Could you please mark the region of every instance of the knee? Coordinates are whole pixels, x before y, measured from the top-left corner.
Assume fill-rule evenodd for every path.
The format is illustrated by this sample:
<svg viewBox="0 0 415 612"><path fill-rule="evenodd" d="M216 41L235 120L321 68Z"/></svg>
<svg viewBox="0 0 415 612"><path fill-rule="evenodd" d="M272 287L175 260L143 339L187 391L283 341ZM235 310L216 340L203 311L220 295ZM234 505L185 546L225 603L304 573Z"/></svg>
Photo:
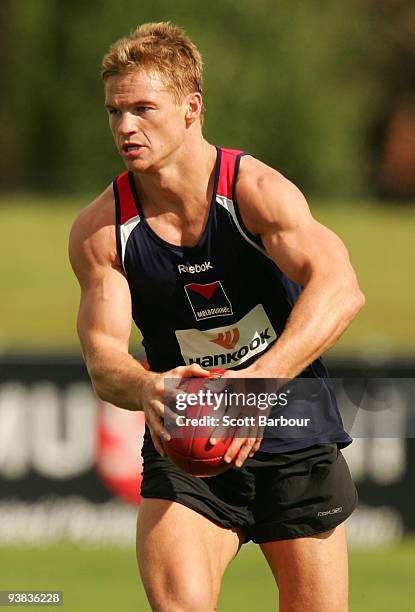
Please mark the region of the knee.
<svg viewBox="0 0 415 612"><path fill-rule="evenodd" d="M217 609L217 603L218 595L210 582L201 580L191 576L183 576L182 580L173 582L169 580L145 585L147 594L151 607L154 612L211 612Z"/></svg>

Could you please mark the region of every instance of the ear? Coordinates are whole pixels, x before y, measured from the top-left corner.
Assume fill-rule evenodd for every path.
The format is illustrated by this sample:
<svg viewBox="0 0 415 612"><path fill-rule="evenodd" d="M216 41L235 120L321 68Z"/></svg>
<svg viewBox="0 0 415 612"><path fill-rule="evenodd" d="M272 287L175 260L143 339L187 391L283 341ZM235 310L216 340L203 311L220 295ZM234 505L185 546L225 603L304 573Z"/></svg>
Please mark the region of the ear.
<svg viewBox="0 0 415 612"><path fill-rule="evenodd" d="M200 118L202 111L203 107L203 103L202 96L199 92L195 92L189 95L186 103L186 107L185 118L188 125L192 124L196 120Z"/></svg>

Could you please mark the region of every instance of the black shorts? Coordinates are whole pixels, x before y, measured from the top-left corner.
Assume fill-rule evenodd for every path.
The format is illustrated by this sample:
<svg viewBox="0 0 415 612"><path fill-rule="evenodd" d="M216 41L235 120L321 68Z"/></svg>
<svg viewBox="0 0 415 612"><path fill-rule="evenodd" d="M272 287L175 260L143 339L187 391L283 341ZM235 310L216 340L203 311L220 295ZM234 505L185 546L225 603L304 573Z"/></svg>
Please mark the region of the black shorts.
<svg viewBox="0 0 415 612"><path fill-rule="evenodd" d="M286 453L256 452L253 458L247 459L241 469L233 468L215 477L200 478L188 474L154 451L144 454L143 477L141 492L142 498L158 498L175 501L188 507L226 528L242 528L245 534L245 542L252 540L257 543L307 536L327 531L341 523L352 513L357 503L357 493L344 457L335 444L324 444Z"/></svg>

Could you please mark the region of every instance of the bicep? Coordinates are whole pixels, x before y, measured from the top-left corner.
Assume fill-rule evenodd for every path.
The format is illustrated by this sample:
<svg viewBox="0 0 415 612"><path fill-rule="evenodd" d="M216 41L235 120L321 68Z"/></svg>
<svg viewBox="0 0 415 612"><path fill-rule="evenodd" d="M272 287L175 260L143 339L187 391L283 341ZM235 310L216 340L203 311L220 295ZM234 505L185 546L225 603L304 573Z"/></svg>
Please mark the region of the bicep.
<svg viewBox="0 0 415 612"><path fill-rule="evenodd" d="M260 237L267 253L283 272L292 280L304 286L311 276L332 274L336 267L341 271L347 269L350 265L347 251L342 241L335 233L315 220L311 214L306 199L297 187L279 173L267 167L256 160L246 160L245 165L246 170L238 184L238 199L243 217L249 230Z"/></svg>
<svg viewBox="0 0 415 612"><path fill-rule="evenodd" d="M339 273L350 268L350 262L345 246L339 237L329 229L311 217L296 224L272 226L262 234L262 241L267 252L282 271L292 280L304 286L313 275L325 276L335 273Z"/></svg>
<svg viewBox="0 0 415 612"><path fill-rule="evenodd" d="M111 267L104 270L98 270L81 284L81 297L77 320L77 329L85 357L91 356L103 348L116 348L128 353L128 346L131 329L131 302L128 284L125 278L120 271Z"/></svg>
<svg viewBox="0 0 415 612"><path fill-rule="evenodd" d="M128 353L128 346L131 329L131 301L128 283L119 266L116 253L114 228L105 218L102 222L95 210L87 211L75 221L72 228L69 243L69 255L72 267L80 285L81 296L77 320L77 328L85 358L89 358L102 348L116 348Z"/></svg>

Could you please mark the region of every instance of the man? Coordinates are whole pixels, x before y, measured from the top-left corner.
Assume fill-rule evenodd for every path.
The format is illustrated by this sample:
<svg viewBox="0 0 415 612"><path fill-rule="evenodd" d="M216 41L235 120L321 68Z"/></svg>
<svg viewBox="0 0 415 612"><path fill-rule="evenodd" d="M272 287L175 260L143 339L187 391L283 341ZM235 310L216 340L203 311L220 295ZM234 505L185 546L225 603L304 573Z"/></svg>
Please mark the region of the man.
<svg viewBox="0 0 415 612"><path fill-rule="evenodd" d="M141 503L137 527L137 557L142 579L153 611L204 611L216 609L222 576L243 542L252 539L260 545L278 583L281 611L334 612L347 610L347 554L344 521L356 505L356 492L339 448L350 443L329 393L325 405L331 416L331 429L302 440L234 439L225 459L234 463L226 473L207 479L193 477L175 467L165 456L162 441L170 438L163 424L163 395L165 378L207 376L210 368L221 365L233 371L226 376L291 379L300 375L323 381L326 375L319 356L335 343L364 303L345 249L339 238L312 218L302 193L282 175L249 155L212 146L203 138L202 62L198 50L181 29L169 23L141 25L132 35L115 43L102 62L106 105L116 146L127 168L74 222L70 240L70 258L82 290L77 328L94 389L102 399L129 410L144 410L148 428L143 446L144 468ZM141 331L150 368L147 372L128 352L131 314Z"/></svg>

